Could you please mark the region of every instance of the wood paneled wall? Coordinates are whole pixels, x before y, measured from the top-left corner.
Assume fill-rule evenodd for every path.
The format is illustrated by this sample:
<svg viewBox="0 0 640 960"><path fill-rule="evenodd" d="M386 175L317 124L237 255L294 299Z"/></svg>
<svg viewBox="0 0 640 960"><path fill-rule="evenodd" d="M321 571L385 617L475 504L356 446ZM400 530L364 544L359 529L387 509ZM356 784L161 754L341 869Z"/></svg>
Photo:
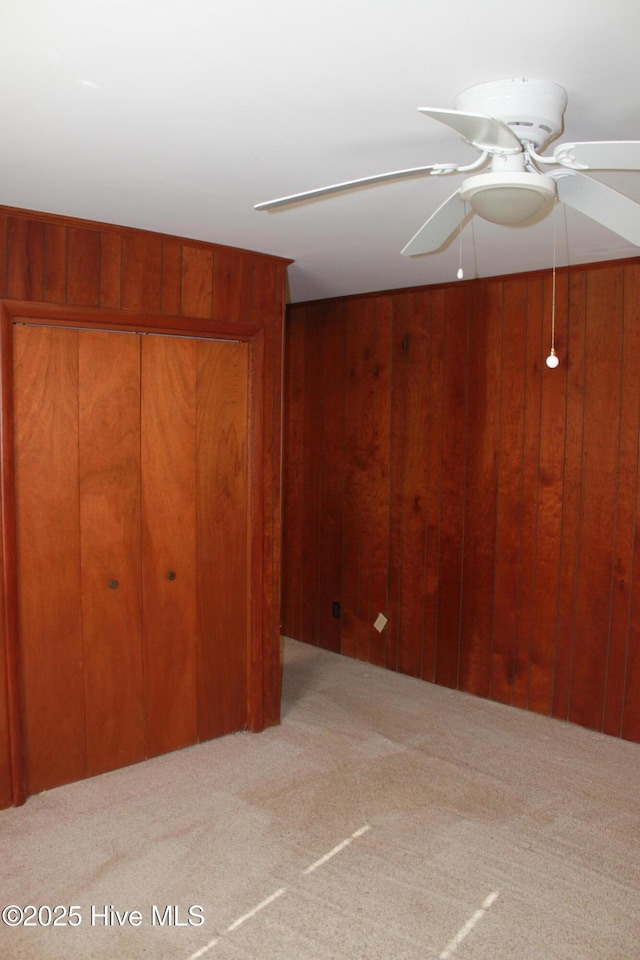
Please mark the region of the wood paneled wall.
<svg viewBox="0 0 640 960"><path fill-rule="evenodd" d="M261 651L253 650L252 676L258 677L259 689L252 690L251 728L260 729L279 720L280 673L279 656L281 415L282 335L287 260L191 240L9 208L0 206L0 300L25 303L50 305L49 309L68 308L130 312L150 317L185 318L185 330L198 321L212 321L224 325L240 324L260 331L260 370L252 403L264 426L255 443L254 458L260 474L252 507L262 518L262 542L253 546L252 570L260 572L253 583L252 615L265 640ZM9 746L7 690L10 679L4 648L0 652L0 808L11 803L11 759ZM15 572L4 565L0 615L6 627L4 591L15 588ZM12 532L4 528L2 535L5 548ZM19 691L11 689L9 696L16 700Z"/></svg>
<svg viewBox="0 0 640 960"><path fill-rule="evenodd" d="M286 331L283 539L283 632L292 637L407 674L640 742L640 541L638 467L640 405L640 265L636 260L558 270L556 300L556 348L561 365L554 371L544 365L551 338L552 274L529 274L290 306ZM372 626L379 612L389 619L382 633Z"/></svg>

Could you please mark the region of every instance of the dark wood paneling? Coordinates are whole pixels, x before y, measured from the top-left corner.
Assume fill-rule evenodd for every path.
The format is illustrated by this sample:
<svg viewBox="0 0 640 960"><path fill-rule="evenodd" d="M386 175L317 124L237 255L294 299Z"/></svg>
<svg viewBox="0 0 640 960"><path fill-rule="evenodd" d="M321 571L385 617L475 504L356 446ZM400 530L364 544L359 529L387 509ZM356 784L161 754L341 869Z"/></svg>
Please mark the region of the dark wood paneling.
<svg viewBox="0 0 640 960"><path fill-rule="evenodd" d="M46 321L69 315L73 320L122 329L130 322L111 313L125 307L131 316L140 317L142 329L157 329L164 325L159 314L166 316L167 332L196 334L230 336L251 341L251 389L252 446L250 514L251 522L252 612L245 625L250 632L251 662L247 665L249 680L246 714L250 728L256 731L280 719L280 506L282 333L287 260L201 242L0 206L0 298L11 298L2 310L21 317L22 304L28 305L23 314ZM9 665L7 678L0 677L0 770L12 770L12 782L0 796L0 806L24 800L25 786L22 762L19 699L19 643L17 626L13 483L11 321L3 325L2 373L3 377L3 533L5 598L1 660ZM3 717L11 720L8 740L4 735ZM50 312L38 306L43 300L51 305Z"/></svg>
<svg viewBox="0 0 640 960"><path fill-rule="evenodd" d="M466 426L468 411L468 302L465 288L446 288L442 301L437 305L442 312L444 327L443 358L443 394L442 403L439 549L437 630L434 678L437 683L454 688L459 685L460 641L460 618L461 614L465 485L466 473Z"/></svg>
<svg viewBox="0 0 640 960"><path fill-rule="evenodd" d="M122 301L122 254L123 238L116 233L100 232L101 250L100 293L100 306L103 308L120 309Z"/></svg>
<svg viewBox="0 0 640 960"><path fill-rule="evenodd" d="M291 635L302 637L302 560L303 552L301 532L304 503L304 484L302 475L304 458L305 367L303 362L305 351L305 315L301 310L285 327L285 354L288 359L288 375L286 379L284 403L289 414L284 421L283 444L288 453L283 459L283 511L289 521L283 526L282 543L282 580L288 586L282 598L282 617L283 629ZM336 455L342 459L342 449Z"/></svg>
<svg viewBox="0 0 640 960"><path fill-rule="evenodd" d="M69 253L68 246L68 231L66 226L61 224L47 223L44 228L45 232L45 261L44 300L53 303L65 303L67 299L67 265Z"/></svg>
<svg viewBox="0 0 640 960"><path fill-rule="evenodd" d="M123 259L122 282L122 308L134 311L160 313L162 304L162 266L163 244L161 238L144 235L126 236L123 240L122 255Z"/></svg>
<svg viewBox="0 0 640 960"><path fill-rule="evenodd" d="M326 377L325 388L321 393L323 407L321 418L320 449L321 466L320 511L321 521L318 525L318 614L316 643L326 649L336 652L340 651L341 617L334 615L333 603L340 603L342 583L341 547L343 526L344 461L341 455L344 444L345 325L342 313L338 311L326 324L321 345L320 369Z"/></svg>
<svg viewBox="0 0 640 960"><path fill-rule="evenodd" d="M7 296L18 299L42 301L44 297L44 224L36 219L11 216L8 222L8 273Z"/></svg>
<svg viewBox="0 0 640 960"><path fill-rule="evenodd" d="M213 289L213 265L214 255L211 250L201 246L191 246L184 244L182 250L182 262L181 313L185 316L207 318L212 317Z"/></svg>
<svg viewBox="0 0 640 960"><path fill-rule="evenodd" d="M492 662L490 696L503 703L512 703L515 672L515 655L517 631L520 575L519 564L522 536L522 474L525 410L525 381L523 375L526 359L527 331L527 279L506 285L502 307L502 331L500 383L500 442L498 472L498 495L496 509L495 550L495 592L493 616Z"/></svg>
<svg viewBox="0 0 640 960"><path fill-rule="evenodd" d="M68 232L68 261L74 264L74 269L70 271L67 278L68 295L68 302L81 306L98 306L100 302L100 278L101 242L99 233L92 229L87 228L69 227Z"/></svg>
<svg viewBox="0 0 640 960"><path fill-rule="evenodd" d="M616 521L614 553L610 639L608 657L605 703L604 732L618 736L622 733L625 703L625 683L629 649L638 650L637 640L630 649L630 610L633 597L635 533L637 522L636 506L638 493L638 438L640 427L640 392L638 388L638 371L640 363L640 265L625 267L621 386L620 444L616 498ZM636 723L640 718L640 697L635 696L635 709ZM634 689L632 677L630 689Z"/></svg>
<svg viewBox="0 0 640 960"><path fill-rule="evenodd" d="M500 443L500 386L503 284L498 282L479 285L469 323L469 351L466 446L462 579L459 679L460 688L480 696L488 696L490 685L490 658L495 575L495 554L498 468Z"/></svg>
<svg viewBox="0 0 640 960"><path fill-rule="evenodd" d="M554 283L549 272L290 306L285 391L285 460L299 465L287 472L285 488L284 632L336 650L335 626L323 619L329 593L335 594L339 569L343 615L338 650L423 678L627 738L640 740L640 565L638 561L638 461L640 329L640 264L631 261L558 270L555 287L555 335L560 368L548 370ZM330 539L321 537L325 483L330 491L331 516L341 517ZM372 636L371 624L378 610L390 617L386 634ZM336 376L338 340L344 352L344 378ZM341 477L344 493L335 500Z"/></svg>

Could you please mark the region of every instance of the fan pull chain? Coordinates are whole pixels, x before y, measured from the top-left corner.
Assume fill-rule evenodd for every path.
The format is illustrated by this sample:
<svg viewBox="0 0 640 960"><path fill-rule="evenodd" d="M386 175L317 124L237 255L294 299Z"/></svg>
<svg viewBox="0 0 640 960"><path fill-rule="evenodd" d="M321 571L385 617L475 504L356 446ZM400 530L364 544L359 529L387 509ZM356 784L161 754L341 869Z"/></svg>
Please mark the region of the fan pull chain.
<svg viewBox="0 0 640 960"><path fill-rule="evenodd" d="M461 198L463 209L463 213L459 227L459 267L457 273L457 279L461 281L464 277L464 273L462 265L462 236L463 224L466 212L465 200Z"/></svg>
<svg viewBox="0 0 640 960"><path fill-rule="evenodd" d="M551 347L550 352L545 361L547 366L552 369L559 365L559 359L556 354L555 347L555 317L556 295L556 222L557 198L554 203L553 218L553 255L552 278L552 298L551 321Z"/></svg>

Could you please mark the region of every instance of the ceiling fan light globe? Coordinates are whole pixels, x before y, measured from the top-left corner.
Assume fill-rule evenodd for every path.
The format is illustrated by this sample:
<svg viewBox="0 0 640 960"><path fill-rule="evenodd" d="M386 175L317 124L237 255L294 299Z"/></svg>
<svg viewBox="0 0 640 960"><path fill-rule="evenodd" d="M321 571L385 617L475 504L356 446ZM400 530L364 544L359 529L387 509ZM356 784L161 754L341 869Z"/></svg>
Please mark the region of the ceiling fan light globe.
<svg viewBox="0 0 640 960"><path fill-rule="evenodd" d="M544 207L552 202L556 195L556 185L553 179L539 173L493 173L483 174L468 178L461 184L461 198L468 203L477 215L489 221L503 225L512 225L526 222L540 213Z"/></svg>

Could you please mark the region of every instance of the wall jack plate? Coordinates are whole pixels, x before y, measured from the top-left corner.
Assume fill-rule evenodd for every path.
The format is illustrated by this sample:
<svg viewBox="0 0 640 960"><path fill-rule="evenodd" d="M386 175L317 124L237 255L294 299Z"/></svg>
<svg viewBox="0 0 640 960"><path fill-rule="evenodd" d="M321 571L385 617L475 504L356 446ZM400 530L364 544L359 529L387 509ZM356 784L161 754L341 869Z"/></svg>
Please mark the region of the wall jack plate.
<svg viewBox="0 0 640 960"><path fill-rule="evenodd" d="M373 625L376 630L380 633L383 631L386 626L388 621L386 617L381 613L379 613Z"/></svg>

